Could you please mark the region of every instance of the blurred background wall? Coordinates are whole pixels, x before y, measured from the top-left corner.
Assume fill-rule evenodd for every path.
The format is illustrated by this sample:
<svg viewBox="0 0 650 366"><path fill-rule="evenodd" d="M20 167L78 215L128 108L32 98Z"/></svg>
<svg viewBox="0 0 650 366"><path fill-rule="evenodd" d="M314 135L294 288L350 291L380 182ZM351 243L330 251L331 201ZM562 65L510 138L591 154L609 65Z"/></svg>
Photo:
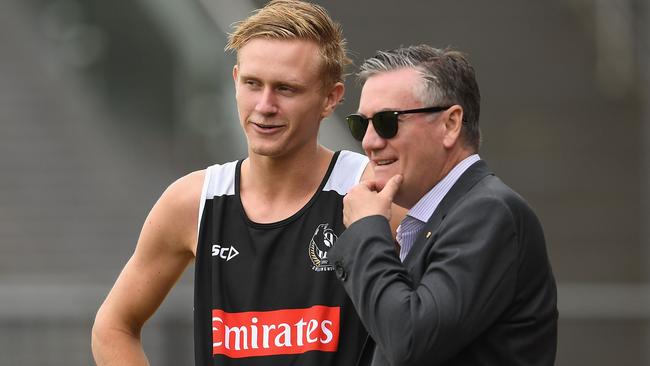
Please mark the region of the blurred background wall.
<svg viewBox="0 0 650 366"><path fill-rule="evenodd" d="M180 176L214 163L245 157L245 147L235 108L231 76L234 57L222 51L231 22L240 20L265 2L248 0L126 1L80 0L1 0L0 5L0 365L91 365L90 330L95 312L132 251L147 212L168 184ZM482 93L483 157L502 178L529 200L543 223L559 289L560 330L557 365L650 365L650 6L647 0L553 0L534 2L508 0L485 2L463 0L417 1L360 0L356 1L320 1L342 25L357 65L377 50L418 43L456 47L467 52L477 71ZM153 365L192 365L192 267L144 330L144 344ZM357 109L359 86L349 77L346 101L334 116L324 122L320 140L332 149L361 149L349 136L341 117Z"/></svg>

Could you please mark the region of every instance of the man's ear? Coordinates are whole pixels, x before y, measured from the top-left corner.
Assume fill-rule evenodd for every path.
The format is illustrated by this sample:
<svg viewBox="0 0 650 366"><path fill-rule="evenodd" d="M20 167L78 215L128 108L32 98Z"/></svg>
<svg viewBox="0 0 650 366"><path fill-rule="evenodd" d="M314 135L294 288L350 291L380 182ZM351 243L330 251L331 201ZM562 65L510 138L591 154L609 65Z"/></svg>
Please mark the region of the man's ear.
<svg viewBox="0 0 650 366"><path fill-rule="evenodd" d="M444 147L449 149L456 145L460 137L462 127L463 115L464 115L462 107L459 105L454 105L448 109L442 116L444 119L443 124L444 122L445 133L443 139L443 143Z"/></svg>
<svg viewBox="0 0 650 366"><path fill-rule="evenodd" d="M236 63L233 67L232 76L236 87L237 84L239 70L238 72L238 66Z"/></svg>
<svg viewBox="0 0 650 366"><path fill-rule="evenodd" d="M325 118L332 114L335 109L342 99L345 91L345 87L343 83L337 82L331 87L325 97L323 109L321 116L321 118Z"/></svg>
<svg viewBox="0 0 650 366"><path fill-rule="evenodd" d="M238 97L238 93L239 83L238 84L239 71L238 64L235 64L233 67L232 75L234 84L235 95L236 99Z"/></svg>

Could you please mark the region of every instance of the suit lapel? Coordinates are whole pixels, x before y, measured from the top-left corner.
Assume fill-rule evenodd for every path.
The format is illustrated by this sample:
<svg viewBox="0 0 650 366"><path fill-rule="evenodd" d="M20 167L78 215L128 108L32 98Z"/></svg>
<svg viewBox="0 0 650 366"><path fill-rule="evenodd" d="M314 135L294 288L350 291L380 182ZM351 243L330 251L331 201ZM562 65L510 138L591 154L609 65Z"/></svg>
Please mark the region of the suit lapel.
<svg viewBox="0 0 650 366"><path fill-rule="evenodd" d="M479 181L488 175L494 175L488 169L487 165L483 160L479 160L468 168L459 178L442 200L418 236L413 246L404 261L406 267L411 269L411 263L420 257L420 253L425 247L425 243L430 240L434 240L436 231L439 226L444 219L451 208Z"/></svg>

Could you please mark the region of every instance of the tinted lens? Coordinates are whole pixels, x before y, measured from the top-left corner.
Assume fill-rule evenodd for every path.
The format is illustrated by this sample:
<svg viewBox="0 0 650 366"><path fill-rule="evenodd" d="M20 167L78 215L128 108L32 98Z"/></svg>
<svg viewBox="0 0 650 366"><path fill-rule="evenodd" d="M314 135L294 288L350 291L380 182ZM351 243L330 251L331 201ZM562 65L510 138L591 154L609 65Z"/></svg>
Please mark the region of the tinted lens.
<svg viewBox="0 0 650 366"><path fill-rule="evenodd" d="M368 125L368 120L363 117L359 115L354 114L346 117L347 122L351 133L354 138L360 141L362 141L366 132Z"/></svg>
<svg viewBox="0 0 650 366"><path fill-rule="evenodd" d="M387 139L391 138L396 135L398 127L397 123L398 121L398 117L395 112L389 111L383 111L375 114L372 118L373 127L380 137Z"/></svg>

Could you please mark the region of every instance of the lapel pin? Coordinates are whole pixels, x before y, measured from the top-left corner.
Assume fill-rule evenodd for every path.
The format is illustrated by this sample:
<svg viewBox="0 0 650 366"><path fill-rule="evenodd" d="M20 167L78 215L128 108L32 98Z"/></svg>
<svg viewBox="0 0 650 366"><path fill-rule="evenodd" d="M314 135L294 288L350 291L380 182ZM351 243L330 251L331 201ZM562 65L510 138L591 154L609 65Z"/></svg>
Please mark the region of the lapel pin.
<svg viewBox="0 0 650 366"><path fill-rule="evenodd" d="M426 237L427 239L430 238L430 237L432 233L430 231L426 233Z"/></svg>

